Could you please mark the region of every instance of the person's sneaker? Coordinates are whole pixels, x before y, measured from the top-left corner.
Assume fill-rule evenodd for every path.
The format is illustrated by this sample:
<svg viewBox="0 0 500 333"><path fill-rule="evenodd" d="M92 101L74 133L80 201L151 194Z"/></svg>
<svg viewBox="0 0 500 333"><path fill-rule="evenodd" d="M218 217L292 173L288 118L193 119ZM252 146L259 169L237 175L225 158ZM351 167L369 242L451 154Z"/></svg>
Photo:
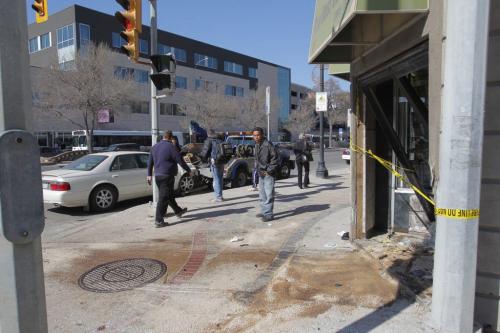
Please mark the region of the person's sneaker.
<svg viewBox="0 0 500 333"><path fill-rule="evenodd" d="M160 228L165 227L169 225L169 223L165 222L155 222L155 226L156 228Z"/></svg>
<svg viewBox="0 0 500 333"><path fill-rule="evenodd" d="M186 208L182 208L181 211L175 214L178 218L181 218L182 217L184 213L186 213L188 209L185 207Z"/></svg>
<svg viewBox="0 0 500 333"><path fill-rule="evenodd" d="M217 203L224 202L224 199L222 198L215 198L217 199L213 199L209 202L213 203Z"/></svg>
<svg viewBox="0 0 500 333"><path fill-rule="evenodd" d="M258 188L256 187L253 187L249 188L249 191L258 191Z"/></svg>
<svg viewBox="0 0 500 333"><path fill-rule="evenodd" d="M273 220L273 217L271 216L264 216L261 218L262 222L269 222Z"/></svg>

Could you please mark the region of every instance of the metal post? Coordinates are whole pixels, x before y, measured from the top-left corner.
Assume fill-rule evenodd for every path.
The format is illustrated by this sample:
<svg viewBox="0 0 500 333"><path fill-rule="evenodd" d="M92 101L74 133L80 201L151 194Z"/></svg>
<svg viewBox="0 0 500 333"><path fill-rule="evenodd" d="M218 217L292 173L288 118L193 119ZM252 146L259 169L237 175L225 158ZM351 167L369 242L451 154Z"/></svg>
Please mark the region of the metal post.
<svg viewBox="0 0 500 333"><path fill-rule="evenodd" d="M271 105L270 94L270 88L268 85L266 88L266 99L265 110L267 118L267 139L270 140L271 140L270 125L270 118L271 108L270 103Z"/></svg>
<svg viewBox="0 0 500 333"><path fill-rule="evenodd" d="M454 0L447 2L446 31L444 67L444 81L443 104L439 154L440 174L436 197L436 212L437 222L432 309L433 320L440 332L470 333L473 329L473 324L478 233L478 216L480 200L482 155L487 46L488 34L489 0Z"/></svg>
<svg viewBox="0 0 500 333"><path fill-rule="evenodd" d="M152 142L152 146L158 142L159 131L158 126L158 101L156 97L157 90L154 84L150 81L151 93L150 103L151 119L151 126ZM150 0L150 34L151 50L150 55L157 54L157 19L156 15L157 9L157 0ZM158 201L159 194L159 190L153 177L153 205L155 208ZM154 74L154 66L151 66L151 74Z"/></svg>
<svg viewBox="0 0 500 333"><path fill-rule="evenodd" d="M327 178L328 176L328 171L326 168L324 160L324 125L323 127L324 119L324 112L319 112L320 114L320 157L318 163L316 172L316 176L322 178ZM324 93L324 66L322 63L320 66L320 91Z"/></svg>
<svg viewBox="0 0 500 333"><path fill-rule="evenodd" d="M0 277L0 332L18 333L47 332L47 325L41 242L40 236L44 226L41 171L38 155L38 147L35 137L25 130L30 125L32 100L28 57L26 43L28 39L25 3L17 1L7 4L2 2L2 18L0 22L0 210L0 266L2 270Z"/></svg>

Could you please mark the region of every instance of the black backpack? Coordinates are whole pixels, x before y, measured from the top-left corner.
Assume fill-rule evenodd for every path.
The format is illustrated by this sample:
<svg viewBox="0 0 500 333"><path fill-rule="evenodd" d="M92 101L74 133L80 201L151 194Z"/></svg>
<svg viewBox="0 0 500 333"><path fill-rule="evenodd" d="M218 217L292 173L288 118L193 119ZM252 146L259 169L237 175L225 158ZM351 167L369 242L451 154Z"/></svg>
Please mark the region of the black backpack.
<svg viewBox="0 0 500 333"><path fill-rule="evenodd" d="M215 164L223 164L227 162L227 160L225 152L225 144L220 141L221 140L215 139L217 140L212 140L211 157L214 160Z"/></svg>

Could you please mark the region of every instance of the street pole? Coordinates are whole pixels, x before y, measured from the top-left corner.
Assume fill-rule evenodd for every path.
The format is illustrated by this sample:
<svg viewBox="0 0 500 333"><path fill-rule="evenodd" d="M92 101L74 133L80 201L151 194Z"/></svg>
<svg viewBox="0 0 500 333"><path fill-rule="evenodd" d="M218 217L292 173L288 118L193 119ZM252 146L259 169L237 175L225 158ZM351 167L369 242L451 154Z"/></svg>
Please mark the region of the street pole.
<svg viewBox="0 0 500 333"><path fill-rule="evenodd" d="M267 124L267 139L270 140L271 140L270 135L271 135L270 130L270 107L271 100L270 99L270 88L268 85L266 88L266 102L265 109L266 107Z"/></svg>
<svg viewBox="0 0 500 333"><path fill-rule="evenodd" d="M328 176L328 171L326 168L324 160L324 124L323 126L324 120L324 112L319 112L320 114L320 157L318 163L316 172L316 176L320 178L327 178ZM320 66L320 92L324 92L324 66L322 63Z"/></svg>
<svg viewBox="0 0 500 333"><path fill-rule="evenodd" d="M436 222L437 226L432 305L432 318L440 332L469 333L473 331L478 228L480 198L485 90L486 82L486 67L488 32L489 0L455 0L447 2L445 47L443 104L439 153L440 176L436 196Z"/></svg>
<svg viewBox="0 0 500 333"><path fill-rule="evenodd" d="M28 56L25 42L28 40L25 2L15 1L10 3L2 2L2 18L0 22L0 236L0 266L3 270L0 274L0 332L26 333L47 332L46 302L45 297L41 237L44 226L44 218L41 173L38 144L32 134L27 131L30 123L32 100Z"/></svg>
<svg viewBox="0 0 500 333"><path fill-rule="evenodd" d="M150 81L151 93L150 103L151 119L151 123L152 145L153 147L158 141L159 132L158 125L158 101L156 97L157 90L154 84ZM150 0L150 34L151 50L150 55L157 54L157 18L156 14L157 10L157 0ZM154 173L153 176L153 180L152 184L153 188L153 207L156 207L158 200L159 195L159 191L154 178ZM154 66L151 66L151 74L154 74Z"/></svg>

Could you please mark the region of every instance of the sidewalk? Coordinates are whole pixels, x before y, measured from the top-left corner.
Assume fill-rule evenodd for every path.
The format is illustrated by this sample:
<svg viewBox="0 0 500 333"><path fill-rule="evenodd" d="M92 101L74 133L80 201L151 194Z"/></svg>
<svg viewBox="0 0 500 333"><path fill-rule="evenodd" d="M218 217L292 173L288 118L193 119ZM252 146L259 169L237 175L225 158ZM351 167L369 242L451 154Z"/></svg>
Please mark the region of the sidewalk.
<svg viewBox="0 0 500 333"><path fill-rule="evenodd" d="M426 323L428 308L406 299L396 299L400 290L393 280L385 278L377 262L337 235L339 231L348 230L351 213L348 166L327 180L312 178L311 188L299 190L295 177L277 182L275 208L276 220L265 224L255 217L258 212L258 193L239 188L223 192L227 201L220 204L210 204L211 192L178 198L179 205L190 208L182 220L172 217L167 220L174 225L159 229L154 228L148 204L140 205L115 214L76 225L61 226L57 231L43 236L44 257L49 327L50 332L316 332L431 332ZM82 274L101 264L132 258L151 258L166 264L166 273L153 282L131 290L111 293L97 293L82 289L77 282ZM118 270L109 268L103 280L125 282L142 274L142 268L131 265Z"/></svg>

